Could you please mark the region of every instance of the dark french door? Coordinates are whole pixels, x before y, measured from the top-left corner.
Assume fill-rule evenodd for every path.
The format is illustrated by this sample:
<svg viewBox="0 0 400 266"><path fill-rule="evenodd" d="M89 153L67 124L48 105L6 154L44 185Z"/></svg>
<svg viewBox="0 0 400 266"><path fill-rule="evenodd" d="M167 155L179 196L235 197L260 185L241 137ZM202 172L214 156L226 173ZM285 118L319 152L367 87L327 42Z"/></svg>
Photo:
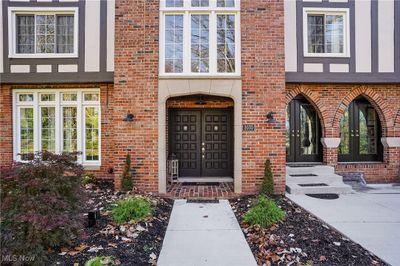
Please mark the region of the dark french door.
<svg viewBox="0 0 400 266"><path fill-rule="evenodd" d="M287 162L318 162L322 161L321 127L318 115L314 107L305 99L301 97L298 97L291 101L287 107L286 122L286 158Z"/></svg>
<svg viewBox="0 0 400 266"><path fill-rule="evenodd" d="M378 161L382 160L383 147L380 140L381 138L381 127L378 115L372 105L364 98L360 98L353 101L346 110L340 123L341 131L341 142L339 146L339 152L338 161Z"/></svg>
<svg viewBox="0 0 400 266"><path fill-rule="evenodd" d="M232 109L212 109L192 110L172 109L169 113L169 155L173 154L179 159L180 177L233 177L233 158L232 154L233 150L232 133Z"/></svg>

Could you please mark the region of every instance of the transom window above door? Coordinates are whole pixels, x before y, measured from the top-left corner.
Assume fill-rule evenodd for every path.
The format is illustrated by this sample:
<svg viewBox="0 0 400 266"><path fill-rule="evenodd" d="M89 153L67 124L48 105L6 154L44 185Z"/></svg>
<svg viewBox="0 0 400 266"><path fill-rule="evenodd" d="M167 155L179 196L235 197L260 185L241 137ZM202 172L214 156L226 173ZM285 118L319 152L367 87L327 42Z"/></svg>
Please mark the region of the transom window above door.
<svg viewBox="0 0 400 266"><path fill-rule="evenodd" d="M226 75L231 76L240 75L240 5L239 0L161 0L160 37L160 75L170 76L201 75Z"/></svg>
<svg viewBox="0 0 400 266"><path fill-rule="evenodd" d="M10 57L77 57L78 45L77 35L78 27L77 8L55 8L51 10L45 10L34 8L25 8L13 7L9 9L11 22L9 26L9 34L10 46L9 53Z"/></svg>
<svg viewBox="0 0 400 266"><path fill-rule="evenodd" d="M331 57L348 57L349 55L349 17L347 8L343 8L339 9L335 8L326 8L322 9L318 8L304 8L303 19L304 56Z"/></svg>

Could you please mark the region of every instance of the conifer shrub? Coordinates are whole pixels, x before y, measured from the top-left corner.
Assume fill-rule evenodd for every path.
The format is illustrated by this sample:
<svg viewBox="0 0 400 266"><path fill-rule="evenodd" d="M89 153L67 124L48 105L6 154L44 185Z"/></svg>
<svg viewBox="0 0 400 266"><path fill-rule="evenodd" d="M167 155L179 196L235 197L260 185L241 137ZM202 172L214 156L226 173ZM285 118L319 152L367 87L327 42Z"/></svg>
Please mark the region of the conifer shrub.
<svg viewBox="0 0 400 266"><path fill-rule="evenodd" d="M261 190L261 194L263 194L267 196L272 196L274 193L274 185L272 172L271 168L271 164L269 159L268 158L265 162L264 167L264 176L262 185Z"/></svg>
<svg viewBox="0 0 400 266"><path fill-rule="evenodd" d="M126 157L124 168L121 179L121 190L124 191L130 191L133 189L133 185L131 169L131 158L130 154L127 154Z"/></svg>

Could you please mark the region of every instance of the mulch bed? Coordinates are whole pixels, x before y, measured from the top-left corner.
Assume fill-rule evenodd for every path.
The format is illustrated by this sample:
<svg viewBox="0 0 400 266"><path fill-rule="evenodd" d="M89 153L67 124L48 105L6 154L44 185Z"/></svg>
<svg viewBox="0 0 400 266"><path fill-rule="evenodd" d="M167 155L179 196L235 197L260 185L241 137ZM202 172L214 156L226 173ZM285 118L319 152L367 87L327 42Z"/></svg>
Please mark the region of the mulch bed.
<svg viewBox="0 0 400 266"><path fill-rule="evenodd" d="M317 218L301 208L285 197L279 197L273 198L277 203L287 214L286 220L267 229L263 229L258 226L250 226L243 221L243 216L255 202L257 198L251 197L244 197L230 202L252 251L259 265L341 265L387 265L381 260L357 244L348 239L338 232L321 221Z"/></svg>
<svg viewBox="0 0 400 266"><path fill-rule="evenodd" d="M110 208L115 201L131 195L114 192L113 183L109 182L101 182L96 185L87 185L86 187L89 197L86 206L87 210L92 210L96 209L100 210L100 217L95 227L86 227L83 233L83 237L75 240L71 246L62 248L58 250L53 251L50 256L50 265L54 265L83 266L88 259L98 256L110 256L114 261L114 265L155 265L159 254L161 250L162 243L167 227L170 215L172 209L173 201L148 194L141 194L151 200L153 207L152 216L145 220L137 223L126 223L122 225L117 225L112 222Z"/></svg>

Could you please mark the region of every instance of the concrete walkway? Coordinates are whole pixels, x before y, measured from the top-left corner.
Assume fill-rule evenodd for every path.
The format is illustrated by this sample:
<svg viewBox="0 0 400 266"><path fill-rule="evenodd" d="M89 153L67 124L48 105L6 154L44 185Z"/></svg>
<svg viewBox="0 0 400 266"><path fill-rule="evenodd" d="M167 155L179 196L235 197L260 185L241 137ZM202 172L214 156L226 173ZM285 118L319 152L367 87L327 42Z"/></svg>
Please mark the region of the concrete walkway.
<svg viewBox="0 0 400 266"><path fill-rule="evenodd" d="M400 265L400 250L399 246L400 236L400 186L392 186L386 185L369 186L371 189L357 191L351 194L341 195L339 199L333 200L326 200L309 197L305 195L286 195L293 201L338 230L345 235L393 266Z"/></svg>
<svg viewBox="0 0 400 266"><path fill-rule="evenodd" d="M191 266L204 265L221 266L225 265L238 266L248 266L257 265L229 203L227 200L220 200L219 203L187 203L186 200L175 200L171 216L162 248L160 256L157 263L158 266Z"/></svg>

